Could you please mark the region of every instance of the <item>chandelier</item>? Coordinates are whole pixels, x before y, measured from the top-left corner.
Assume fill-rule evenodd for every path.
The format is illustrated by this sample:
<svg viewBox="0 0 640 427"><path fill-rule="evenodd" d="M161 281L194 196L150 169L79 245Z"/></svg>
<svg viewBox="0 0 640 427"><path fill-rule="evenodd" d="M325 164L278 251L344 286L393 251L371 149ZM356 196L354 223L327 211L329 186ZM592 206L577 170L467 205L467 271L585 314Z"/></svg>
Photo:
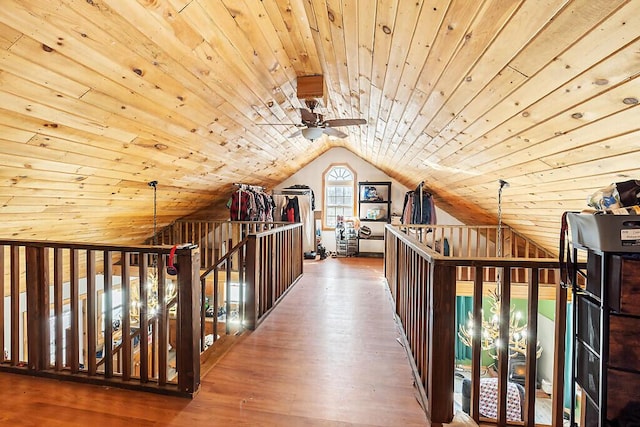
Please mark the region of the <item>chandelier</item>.
<svg viewBox="0 0 640 427"><path fill-rule="evenodd" d="M485 318L484 310L481 310L481 331L477 333L472 312L468 311L468 323L459 325L458 337L465 346L472 347L473 337L479 337L482 351L488 351L491 357L496 360L498 356L498 350L506 345L500 340L500 327L502 320L500 316L501 297L499 292L501 281L500 270L496 276L496 285L495 290L489 290L490 315ZM527 324L522 317L522 313L511 306L508 319L504 319L509 323L509 333L507 346L510 358L520 355L526 356L527 340ZM502 257L502 210L501 205L503 188L510 185L500 178L498 196L498 227L496 240L497 250L497 257ZM541 357L542 349L540 343L536 341L536 358Z"/></svg>
<svg viewBox="0 0 640 427"><path fill-rule="evenodd" d="M165 280L165 294L164 301L159 301L159 285L157 271L157 264L149 268L149 273L147 277L146 289L147 299L146 303L147 315L148 320L155 318L160 313L161 303L168 306L173 304L177 296L177 287L173 280L169 279ZM132 323L139 323L141 310L143 303L141 300L139 286L132 286L130 292L131 301L130 308L130 317ZM158 256L154 254L153 257Z"/></svg>
<svg viewBox="0 0 640 427"><path fill-rule="evenodd" d="M466 346L471 347L474 336L479 337L482 351L488 351L490 356L495 360L498 358L498 349L502 348L503 344L500 339L500 298L496 291L489 291L490 315L485 318L483 309L482 311L481 332L476 334L472 313L468 311L468 320L466 325L460 325L458 335L462 343ZM527 340L527 323L523 321L521 312L516 310L512 305L509 314L509 333L508 342L509 358L521 355L526 356ZM540 357L543 349L538 341L536 344L536 358Z"/></svg>
<svg viewBox="0 0 640 427"><path fill-rule="evenodd" d="M164 301L159 301L159 288L157 254L154 253L150 255L152 259L147 273L146 290L147 299L146 303L147 319L150 320L158 315L162 304L170 306L177 296L177 287L173 280L169 278L165 279L164 287L165 293ZM140 296L140 286L132 286L130 292L131 303L130 306L130 316L132 323L139 323L141 310L143 303ZM152 181L147 184L153 188L154 193L153 204L153 245L157 246L157 181ZM139 256L147 256L145 253Z"/></svg>

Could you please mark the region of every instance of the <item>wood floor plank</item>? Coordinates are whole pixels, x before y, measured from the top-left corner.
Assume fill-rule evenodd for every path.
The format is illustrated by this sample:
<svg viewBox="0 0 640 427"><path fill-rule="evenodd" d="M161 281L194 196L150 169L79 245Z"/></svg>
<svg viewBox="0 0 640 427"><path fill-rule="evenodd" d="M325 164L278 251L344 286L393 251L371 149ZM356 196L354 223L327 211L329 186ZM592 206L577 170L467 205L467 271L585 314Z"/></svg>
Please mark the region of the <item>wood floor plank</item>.
<svg viewBox="0 0 640 427"><path fill-rule="evenodd" d="M0 399L3 403L0 413L0 425L24 426L29 425L65 426L71 425L154 426L421 426L428 425L425 415L416 398L412 375L405 351L398 341L399 332L395 324L391 299L383 279L381 259L361 258L331 258L321 261L305 261L305 274L255 332L245 334L203 377L199 394L192 400L112 388L63 382L4 373L0 374Z"/></svg>

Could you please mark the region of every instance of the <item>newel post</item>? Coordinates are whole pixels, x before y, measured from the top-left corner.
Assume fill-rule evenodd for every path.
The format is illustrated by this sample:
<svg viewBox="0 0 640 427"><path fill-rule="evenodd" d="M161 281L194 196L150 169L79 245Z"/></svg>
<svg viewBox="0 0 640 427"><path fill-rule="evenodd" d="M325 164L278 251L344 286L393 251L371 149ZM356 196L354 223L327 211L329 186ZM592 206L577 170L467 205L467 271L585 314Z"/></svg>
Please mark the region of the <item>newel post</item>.
<svg viewBox="0 0 640 427"><path fill-rule="evenodd" d="M176 250L178 277L178 292L177 329L176 333L178 354L176 362L178 373L178 387L180 391L193 395L198 391L200 383L200 307L202 299L199 273L200 265L200 253L198 248L190 248Z"/></svg>
<svg viewBox="0 0 640 427"><path fill-rule="evenodd" d="M49 350L50 346L49 333L50 328L49 321L49 274L48 251L43 247L34 247L26 246L26 276L27 298L27 320L28 342L28 368L35 370L43 370L48 368L49 362Z"/></svg>
<svg viewBox="0 0 640 427"><path fill-rule="evenodd" d="M429 306L429 353L427 389L428 401L428 408L431 424L435 426L450 422L453 416L454 371L455 363L455 315L456 271L455 266L444 265L436 261L431 264L431 275Z"/></svg>

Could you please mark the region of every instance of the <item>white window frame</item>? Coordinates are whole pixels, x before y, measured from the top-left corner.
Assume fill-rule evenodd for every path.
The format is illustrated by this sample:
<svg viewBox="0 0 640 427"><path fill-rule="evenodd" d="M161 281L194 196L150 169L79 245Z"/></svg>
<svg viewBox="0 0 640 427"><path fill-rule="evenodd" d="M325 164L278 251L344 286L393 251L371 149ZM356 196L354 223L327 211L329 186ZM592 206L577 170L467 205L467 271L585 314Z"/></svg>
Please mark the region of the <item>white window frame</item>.
<svg viewBox="0 0 640 427"><path fill-rule="evenodd" d="M351 217L355 216L356 176L355 171L347 164L332 164L323 174L323 225L323 229L327 230L331 230L335 229L334 221L338 214L330 215L329 212L331 208L344 209L344 217ZM330 206L328 201L330 189L338 187L349 188L351 191L351 202L348 204L331 204ZM347 179L339 179L341 178L349 178Z"/></svg>

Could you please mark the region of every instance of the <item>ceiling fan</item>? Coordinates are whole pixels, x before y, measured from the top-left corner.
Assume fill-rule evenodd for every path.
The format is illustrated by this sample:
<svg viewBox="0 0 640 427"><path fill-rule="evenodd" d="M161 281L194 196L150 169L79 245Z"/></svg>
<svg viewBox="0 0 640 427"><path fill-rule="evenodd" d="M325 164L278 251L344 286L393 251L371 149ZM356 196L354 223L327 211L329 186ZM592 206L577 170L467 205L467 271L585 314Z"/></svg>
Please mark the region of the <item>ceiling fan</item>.
<svg viewBox="0 0 640 427"><path fill-rule="evenodd" d="M368 122L364 119L333 119L325 120L323 114L313 112L318 104L316 100L304 100L308 109L304 108L300 108L301 118L301 124L293 124L301 129L289 136L294 137L301 135L307 139L313 141L325 134L339 138L345 138L347 134L334 128L344 126L363 125Z"/></svg>

